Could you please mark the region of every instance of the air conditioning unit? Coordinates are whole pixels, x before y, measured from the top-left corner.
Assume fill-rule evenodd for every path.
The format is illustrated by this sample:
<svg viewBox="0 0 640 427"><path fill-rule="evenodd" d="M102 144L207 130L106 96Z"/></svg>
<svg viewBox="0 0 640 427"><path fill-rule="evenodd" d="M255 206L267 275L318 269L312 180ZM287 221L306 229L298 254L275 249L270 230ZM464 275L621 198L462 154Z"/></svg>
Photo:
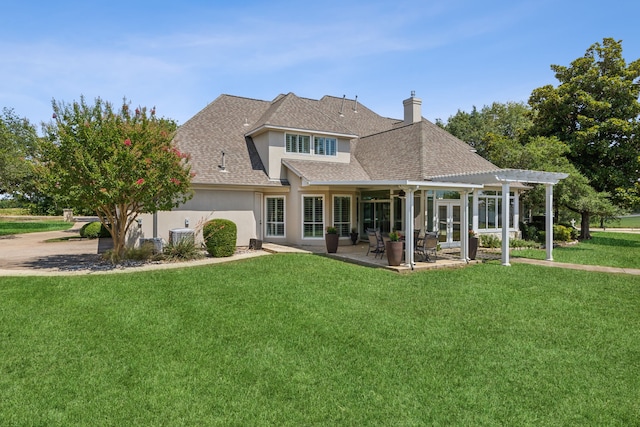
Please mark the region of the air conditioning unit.
<svg viewBox="0 0 640 427"><path fill-rule="evenodd" d="M169 240L170 244L176 244L186 239L193 243L195 242L195 230L188 228L178 228L176 229L171 229L169 232Z"/></svg>
<svg viewBox="0 0 640 427"><path fill-rule="evenodd" d="M163 243L162 238L140 238L140 246L142 246L146 244L152 244L153 246L153 253L156 254L161 254L163 251Z"/></svg>

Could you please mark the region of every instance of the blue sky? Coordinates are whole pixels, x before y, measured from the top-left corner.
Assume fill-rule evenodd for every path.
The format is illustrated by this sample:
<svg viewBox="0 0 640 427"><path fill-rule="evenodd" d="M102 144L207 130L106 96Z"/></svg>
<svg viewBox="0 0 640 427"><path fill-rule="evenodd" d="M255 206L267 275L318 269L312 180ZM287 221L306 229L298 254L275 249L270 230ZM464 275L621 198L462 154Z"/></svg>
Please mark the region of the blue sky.
<svg viewBox="0 0 640 427"><path fill-rule="evenodd" d="M556 83L550 64L566 65L584 54L588 47L608 36L623 41L623 54L628 63L640 57L640 2L633 0L584 0L480 1L464 0L382 1L208 1L200 0L162 1L26 1L5 3L0 10L0 108L7 106L36 125L51 118L51 99L70 103L83 95L89 100L98 97L118 104L126 96L135 106L156 106L159 115L175 119L181 125L222 93L267 100L288 92L315 99L327 95L352 97L383 116L402 118L402 102L413 90L423 101L423 116L432 121L496 102L526 101L534 88Z"/></svg>

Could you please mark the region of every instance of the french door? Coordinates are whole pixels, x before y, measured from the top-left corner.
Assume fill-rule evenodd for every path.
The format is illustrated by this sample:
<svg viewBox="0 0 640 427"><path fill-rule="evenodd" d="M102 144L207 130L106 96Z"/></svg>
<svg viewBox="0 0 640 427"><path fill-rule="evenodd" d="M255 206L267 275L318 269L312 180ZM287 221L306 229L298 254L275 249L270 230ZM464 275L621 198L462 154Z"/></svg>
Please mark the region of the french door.
<svg viewBox="0 0 640 427"><path fill-rule="evenodd" d="M384 233L388 233L390 230L390 201L366 201L362 203L362 207L361 212L362 218L361 222L362 226L362 230L360 230L361 236L366 237L366 233L367 229L377 229Z"/></svg>
<svg viewBox="0 0 640 427"><path fill-rule="evenodd" d="M461 205L459 200L437 200L437 219L439 234L439 240L441 247L445 248L452 247L460 247L461 231Z"/></svg>

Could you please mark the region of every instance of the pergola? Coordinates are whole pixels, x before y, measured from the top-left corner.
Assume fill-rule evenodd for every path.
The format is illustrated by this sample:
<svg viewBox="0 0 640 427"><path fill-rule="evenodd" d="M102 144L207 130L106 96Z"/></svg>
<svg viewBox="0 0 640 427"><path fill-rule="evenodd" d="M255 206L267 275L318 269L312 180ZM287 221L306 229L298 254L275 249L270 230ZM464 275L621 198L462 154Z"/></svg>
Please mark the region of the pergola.
<svg viewBox="0 0 640 427"><path fill-rule="evenodd" d="M495 171L466 174L434 178L434 181L444 180L448 182L469 182L483 185L500 184L502 188L502 216L503 220L502 235L502 265L510 266L509 255L509 227L503 224L510 216L509 208L510 208L509 200L510 186L515 183L528 184L544 184L546 191L545 204L546 260L553 261L553 186L569 175L565 173L515 169L502 169ZM468 254L468 235L463 234L461 241L462 251Z"/></svg>
<svg viewBox="0 0 640 427"><path fill-rule="evenodd" d="M462 230L469 230L469 194L475 190L483 188L487 185L500 185L502 189L502 219L510 217L510 205L509 200L510 186L516 183L521 184L544 184L546 189L546 201L545 205L546 219L545 227L546 231L546 259L552 262L553 238L553 186L569 175L565 173L547 172L540 171L513 169L501 169L486 172L441 176L425 181L399 180L357 181L313 181L303 180L303 186L321 186L336 187L334 186L365 188L396 188L405 191L405 236L412 236L414 231L413 213L415 200L414 196L416 191L425 190L445 190L457 191L461 193L461 214ZM502 265L509 266L509 225L502 227ZM413 239L409 238L405 242L405 264L413 268L415 264ZM469 246L468 233L464 232L461 235L461 259L468 260L468 250Z"/></svg>

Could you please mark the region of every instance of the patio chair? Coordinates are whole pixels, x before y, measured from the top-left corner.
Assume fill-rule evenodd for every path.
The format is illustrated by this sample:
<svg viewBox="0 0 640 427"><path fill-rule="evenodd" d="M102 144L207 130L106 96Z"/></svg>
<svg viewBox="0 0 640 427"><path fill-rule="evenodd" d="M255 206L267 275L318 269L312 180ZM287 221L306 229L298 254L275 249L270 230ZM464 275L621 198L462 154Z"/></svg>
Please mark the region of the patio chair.
<svg viewBox="0 0 640 427"><path fill-rule="evenodd" d="M379 253L382 257L383 252L384 254L385 246L379 231L372 229L368 229L367 232L369 240L369 244L366 256L368 256L370 252L374 252L376 259Z"/></svg>
<svg viewBox="0 0 640 427"><path fill-rule="evenodd" d="M436 262L437 256L438 237L438 233L426 233L422 239L419 239L415 249L415 253L422 256L422 261L431 262Z"/></svg>

